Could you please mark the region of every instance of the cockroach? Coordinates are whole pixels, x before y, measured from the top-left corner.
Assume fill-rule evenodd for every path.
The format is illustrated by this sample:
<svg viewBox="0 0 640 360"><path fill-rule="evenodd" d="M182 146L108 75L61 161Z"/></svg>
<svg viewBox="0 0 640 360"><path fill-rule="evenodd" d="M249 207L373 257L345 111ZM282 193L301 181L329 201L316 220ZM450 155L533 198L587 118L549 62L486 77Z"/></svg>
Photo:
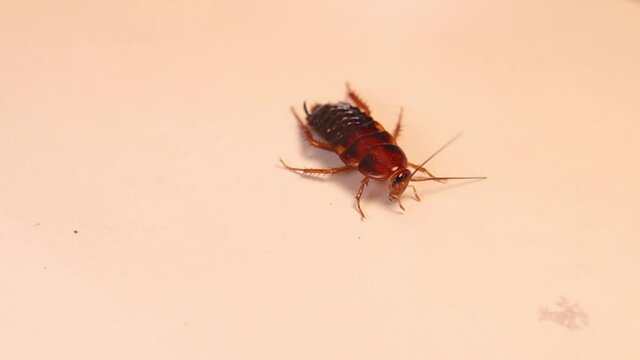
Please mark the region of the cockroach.
<svg viewBox="0 0 640 360"><path fill-rule="evenodd" d="M306 115L306 124L292 106L291 110L298 123L307 142L312 146L337 153L345 166L333 168L297 168L288 166L281 158L280 161L286 169L304 175L330 175L356 169L364 176L355 197L357 210L363 220L365 217L360 201L369 180L389 181L389 200L398 202L400 209L406 210L399 199L408 186L412 188L416 200L420 201L416 188L409 182L428 181L444 182L448 180L480 180L486 177L436 177L423 167L435 156L461 135L459 134L436 151L419 165L409 162L405 154L396 142L401 130L402 118L402 108L392 134L386 131L383 126L372 118L369 107L347 83L347 97L353 103L343 102L313 105L309 113L305 102L303 108ZM424 172L429 177L414 177L418 171ZM313 134L317 135L321 140L316 139ZM413 172L407 168L414 168Z"/></svg>

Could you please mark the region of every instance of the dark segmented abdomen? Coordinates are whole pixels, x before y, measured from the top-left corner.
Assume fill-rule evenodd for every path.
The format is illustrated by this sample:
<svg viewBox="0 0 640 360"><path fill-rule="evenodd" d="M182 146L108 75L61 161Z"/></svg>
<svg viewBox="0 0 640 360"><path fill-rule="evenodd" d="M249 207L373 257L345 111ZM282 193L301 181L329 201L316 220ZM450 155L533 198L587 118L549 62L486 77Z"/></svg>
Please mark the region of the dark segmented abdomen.
<svg viewBox="0 0 640 360"><path fill-rule="evenodd" d="M395 140L382 126L358 108L348 103L341 102L336 104L328 104L314 107L307 119L309 125L319 137L329 144L345 164L358 169L362 173L373 178L386 178L399 166L406 167L407 161L405 156L401 149L396 145ZM360 165L364 159L364 164Z"/></svg>
<svg viewBox="0 0 640 360"><path fill-rule="evenodd" d="M346 102L341 102L336 104L329 104L321 105L313 109L312 113L308 116L307 120L310 127L314 130L317 135L332 146L345 148L358 138L362 136L383 130L371 117L365 114L357 108Z"/></svg>

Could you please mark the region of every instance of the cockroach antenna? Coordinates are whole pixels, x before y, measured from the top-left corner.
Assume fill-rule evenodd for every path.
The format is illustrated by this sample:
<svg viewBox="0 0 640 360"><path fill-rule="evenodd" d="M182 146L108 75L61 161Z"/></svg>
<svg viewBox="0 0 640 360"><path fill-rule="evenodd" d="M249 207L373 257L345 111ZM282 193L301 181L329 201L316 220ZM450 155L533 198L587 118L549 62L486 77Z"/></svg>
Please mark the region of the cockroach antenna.
<svg viewBox="0 0 640 360"><path fill-rule="evenodd" d="M456 135L446 143L437 150L416 168L411 174L410 181L433 181L456 180L482 180L487 178L485 177L434 177L418 178L414 178L414 176L419 169L421 168L438 154L451 144L462 136L462 132Z"/></svg>

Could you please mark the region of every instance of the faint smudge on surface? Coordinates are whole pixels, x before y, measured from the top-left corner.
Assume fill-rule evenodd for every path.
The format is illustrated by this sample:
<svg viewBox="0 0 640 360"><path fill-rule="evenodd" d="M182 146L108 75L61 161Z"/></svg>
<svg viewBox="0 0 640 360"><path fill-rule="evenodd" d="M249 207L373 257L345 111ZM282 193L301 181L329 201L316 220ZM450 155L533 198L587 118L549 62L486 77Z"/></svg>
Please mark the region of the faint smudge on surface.
<svg viewBox="0 0 640 360"><path fill-rule="evenodd" d="M539 310L539 321L552 321L570 330L575 330L580 329L588 325L588 316L580 307L578 303L572 303L563 297L555 302L555 309L550 309L546 307L541 307Z"/></svg>

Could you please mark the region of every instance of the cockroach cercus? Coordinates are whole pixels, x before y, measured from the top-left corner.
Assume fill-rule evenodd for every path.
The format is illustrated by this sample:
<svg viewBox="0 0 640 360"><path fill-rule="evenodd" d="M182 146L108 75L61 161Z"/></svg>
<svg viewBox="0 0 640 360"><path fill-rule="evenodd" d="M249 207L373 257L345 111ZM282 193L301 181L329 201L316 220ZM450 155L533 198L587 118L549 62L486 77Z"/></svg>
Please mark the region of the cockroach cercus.
<svg viewBox="0 0 640 360"><path fill-rule="evenodd" d="M461 135L459 134L436 151L432 155L419 165L410 162L396 142L401 129L402 109L392 135L386 131L383 126L372 118L368 106L351 88L347 82L347 97L352 103L342 102L319 105L312 105L310 113L303 102L303 108L306 115L306 124L292 107L291 109L300 126L303 136L309 144L315 147L334 152L338 155L345 165L337 168L297 168L288 166L281 158L280 161L286 169L305 175L331 175L349 170L356 170L364 175L355 197L357 210L363 220L365 216L360 204L360 200L370 179L389 182L389 201L397 200L400 207L404 211L400 198L408 186L412 188L416 200L421 201L415 188L410 182L427 181L445 182L447 180L480 180L486 177L436 177L423 167L436 155ZM429 177L414 177L418 171L425 173ZM410 172L409 167L415 169ZM314 133L320 140L316 139Z"/></svg>

